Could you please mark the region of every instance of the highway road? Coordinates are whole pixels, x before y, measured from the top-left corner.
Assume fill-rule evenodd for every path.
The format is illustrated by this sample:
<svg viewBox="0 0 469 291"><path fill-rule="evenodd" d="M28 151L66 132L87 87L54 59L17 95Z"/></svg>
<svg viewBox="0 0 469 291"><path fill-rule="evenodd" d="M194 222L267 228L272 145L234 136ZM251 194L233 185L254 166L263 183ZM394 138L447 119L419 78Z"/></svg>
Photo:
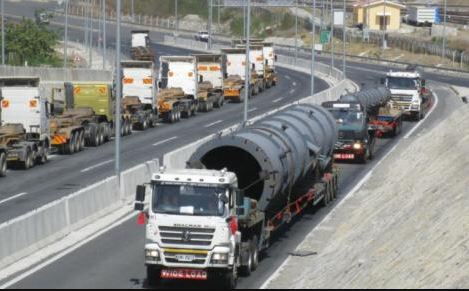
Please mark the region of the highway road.
<svg viewBox="0 0 469 291"><path fill-rule="evenodd" d="M78 249L11 286L15 288L145 288L145 269L143 263L144 229L132 219L109 231ZM272 246L267 252L260 265L259 269L248 278L241 278L239 288L258 288L279 266L305 237L350 191L402 138L411 138L436 125L463 103L448 89L448 84L460 85L469 84L467 79L453 77L437 74L425 74L428 82L438 96L438 102L433 113L416 128L416 123L406 121L403 134L397 139L382 139L378 142L375 160L367 165L349 164L339 164L342 170L339 200L327 208L310 210L277 235ZM79 187L108 176L113 170L112 162L83 173L82 171L97 164L112 160L113 145L109 144L101 148L66 158L57 158L43 169L49 171L47 175L40 176L38 169L28 172L13 174L17 181L31 181L41 190L31 197L27 195L18 200L0 206L0 213L6 212L14 217L16 208L27 207L29 201L41 201L52 200ZM164 125L153 131L124 139L124 164L129 167L178 147L209 133L223 128L241 118L241 107L231 104L221 111L200 115L195 119L171 126ZM261 113L279 105L271 101L282 96L286 98L285 103L307 95L308 87L308 76L290 71L282 71L282 81L280 87L254 99L252 106L257 109L253 114ZM372 87L389 68L384 66L356 63L348 63L347 75L357 83ZM200 283L178 284L168 283L163 287L196 287L200 288L215 287ZM159 52L167 54L185 53L181 50L158 46ZM295 88L286 76L297 82L297 90L293 96L286 97L284 92ZM6 180L13 193L20 193L25 185L14 188L15 180ZM219 120L223 121L210 128L204 127ZM150 143L158 143L168 141L155 147ZM55 182L51 181L51 177L55 177ZM230 116L228 121L225 116Z"/></svg>
<svg viewBox="0 0 469 291"><path fill-rule="evenodd" d="M0 179L0 222L9 220L103 179L114 174L114 143L112 142L97 148L88 148L83 152L70 156L52 156L50 162L45 165L26 171L9 171L6 178ZM165 153L240 122L243 117L243 104L226 104L222 110L215 110L209 113L200 113L195 117L176 124L159 124L157 128L148 130L144 132L136 132L131 136L122 139L122 165L124 170L149 160L162 157ZM260 115L278 107L310 95L310 77L305 74L279 68L280 81L278 86L256 96L250 103L250 116ZM153 47L158 56L163 55L187 55L192 53L188 50L169 47L154 43ZM124 53L129 53L130 41L130 29L124 28L122 33L124 46ZM320 79L316 79L316 91L322 91L328 87L327 83ZM70 32L72 39L82 39L83 33L73 28ZM109 43L113 43L115 29L114 25L109 25ZM152 37L153 41L160 39L161 35L155 33ZM22 10L14 9L15 14L28 16L28 14L20 14ZM18 6L6 6L12 9Z"/></svg>

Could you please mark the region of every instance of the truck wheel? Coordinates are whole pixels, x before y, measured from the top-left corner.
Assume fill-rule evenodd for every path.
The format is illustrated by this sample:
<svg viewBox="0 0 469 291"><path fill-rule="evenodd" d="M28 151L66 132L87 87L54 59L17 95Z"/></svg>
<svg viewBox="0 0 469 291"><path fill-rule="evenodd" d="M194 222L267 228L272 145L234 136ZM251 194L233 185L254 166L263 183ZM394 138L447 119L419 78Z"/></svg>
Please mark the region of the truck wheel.
<svg viewBox="0 0 469 291"><path fill-rule="evenodd" d="M72 155L74 153L75 145L75 135L73 132L72 135L68 143L64 145L64 153L67 155Z"/></svg>
<svg viewBox="0 0 469 291"><path fill-rule="evenodd" d="M239 102L237 103L243 103L245 98L245 89L244 88L240 91L239 100L238 98Z"/></svg>
<svg viewBox="0 0 469 291"><path fill-rule="evenodd" d="M27 149L26 158L24 162L23 163L22 168L25 170L27 170L33 167L34 163L33 159L33 155L30 149Z"/></svg>
<svg viewBox="0 0 469 291"><path fill-rule="evenodd" d="M236 266L233 266L233 270L232 270L224 275L223 282L223 287L221 288L225 289L232 290L236 288L238 276L237 273Z"/></svg>
<svg viewBox="0 0 469 291"><path fill-rule="evenodd" d="M79 135L79 147L78 151L80 151L80 152L84 150L85 146L85 140L84 131L81 131Z"/></svg>
<svg viewBox="0 0 469 291"><path fill-rule="evenodd" d="M90 124L89 126L89 130L90 134L89 135L89 139L88 144L93 147L97 147L99 142L98 135L98 128L96 124Z"/></svg>
<svg viewBox="0 0 469 291"><path fill-rule="evenodd" d="M130 121L130 120L127 119L126 122L127 125L126 130L127 128L126 135L128 136L132 134L132 125Z"/></svg>
<svg viewBox="0 0 469 291"><path fill-rule="evenodd" d="M258 268L259 264L259 254L258 245L258 241L257 237L254 237L251 242L251 248L252 262L252 266L251 270L254 271Z"/></svg>
<svg viewBox="0 0 469 291"><path fill-rule="evenodd" d="M1 154L0 152L0 177L4 177L6 176L7 168L6 153L2 152Z"/></svg>
<svg viewBox="0 0 469 291"><path fill-rule="evenodd" d="M253 260L252 262L253 257L252 254L252 250L251 248L252 246L250 241L249 243L248 257L248 261L247 265L245 265L241 266L240 271L241 274L245 277L249 277L251 274L253 266Z"/></svg>
<svg viewBox="0 0 469 291"><path fill-rule="evenodd" d="M326 189L324 190L325 192L324 197L322 201L322 205L323 207L327 207L330 203L331 202L330 191L330 185L329 183L325 183Z"/></svg>
<svg viewBox="0 0 469 291"><path fill-rule="evenodd" d="M157 286L161 281L161 271L158 269L152 266L147 266L147 283L149 287L157 287Z"/></svg>

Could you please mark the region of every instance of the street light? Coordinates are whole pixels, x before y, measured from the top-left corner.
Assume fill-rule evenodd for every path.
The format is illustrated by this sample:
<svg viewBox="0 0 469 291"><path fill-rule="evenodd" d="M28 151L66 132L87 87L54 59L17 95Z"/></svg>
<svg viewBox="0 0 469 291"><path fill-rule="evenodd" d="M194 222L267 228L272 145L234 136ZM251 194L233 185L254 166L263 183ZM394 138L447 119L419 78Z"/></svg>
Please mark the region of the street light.
<svg viewBox="0 0 469 291"><path fill-rule="evenodd" d="M344 0L343 3L343 70L344 80L346 77L346 31L347 27L346 22L346 0Z"/></svg>
<svg viewBox="0 0 469 291"><path fill-rule="evenodd" d="M245 90L244 111L244 122L245 124L248 120L248 101L251 89L250 86L250 81L251 73L250 75L251 70L250 65L250 23L251 21L250 16L251 12L250 8L250 1L252 0L247 0L247 6L246 13L247 17L246 22L246 59L245 64L246 62L245 79Z"/></svg>
<svg viewBox="0 0 469 291"><path fill-rule="evenodd" d="M106 61L107 45L106 36L107 38L106 31L107 27L106 22L106 0L102 0L103 2L102 8L103 22L103 35L102 33L103 41L103 70L107 69L106 68Z"/></svg>
<svg viewBox="0 0 469 291"><path fill-rule="evenodd" d="M67 62L68 52L67 54L68 46L68 26L69 0L66 0L65 5L65 23L64 42L64 70L67 66ZM65 72L64 75L66 75ZM2 1L3 3L3 0Z"/></svg>
<svg viewBox="0 0 469 291"><path fill-rule="evenodd" d="M314 77L315 71L315 44L316 36L315 38L316 30L316 4L316 0L313 0L313 19L312 24L313 22L312 33L312 50L311 55L312 53L311 62L311 96L314 96L315 92L315 83L314 85L315 79L315 75Z"/></svg>
<svg viewBox="0 0 469 291"><path fill-rule="evenodd" d="M117 17L116 40L116 80L116 87L115 122L115 171L117 178L117 184L118 192L120 195L121 175L121 163L120 159L121 143L121 92L122 81L121 72L121 62L120 58L121 52L121 0L117 0Z"/></svg>
<svg viewBox="0 0 469 291"><path fill-rule="evenodd" d="M2 64L5 65L5 30L4 13L4 0L1 0L1 12L2 30Z"/></svg>
<svg viewBox="0 0 469 291"><path fill-rule="evenodd" d="M442 52L442 56L443 62L446 56L446 35L447 17L447 0L445 0L444 5L444 18L443 35L443 42L442 47L443 45Z"/></svg>

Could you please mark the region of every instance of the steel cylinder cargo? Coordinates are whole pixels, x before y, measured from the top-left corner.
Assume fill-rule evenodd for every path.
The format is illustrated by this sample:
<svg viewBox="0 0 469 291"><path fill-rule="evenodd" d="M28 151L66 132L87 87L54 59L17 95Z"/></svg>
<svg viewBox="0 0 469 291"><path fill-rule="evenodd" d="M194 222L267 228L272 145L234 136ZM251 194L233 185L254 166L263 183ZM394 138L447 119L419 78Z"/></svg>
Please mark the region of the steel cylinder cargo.
<svg viewBox="0 0 469 291"><path fill-rule="evenodd" d="M341 96L340 101L345 102L357 102L361 103L364 108L369 111L374 108L379 107L383 105L390 100L391 96L390 90L384 87L380 87L382 88L366 89L361 91L350 95Z"/></svg>
<svg viewBox="0 0 469 291"><path fill-rule="evenodd" d="M237 175L240 189L245 189L245 196L257 200L259 209L269 214L286 205L290 199L294 199L294 189L312 171L323 171L333 163L331 157L337 138L337 129L335 120L329 112L318 106L301 104L294 106L261 120L250 126L228 135L215 138L200 146L187 163L189 167L194 168L221 169L226 168Z"/></svg>

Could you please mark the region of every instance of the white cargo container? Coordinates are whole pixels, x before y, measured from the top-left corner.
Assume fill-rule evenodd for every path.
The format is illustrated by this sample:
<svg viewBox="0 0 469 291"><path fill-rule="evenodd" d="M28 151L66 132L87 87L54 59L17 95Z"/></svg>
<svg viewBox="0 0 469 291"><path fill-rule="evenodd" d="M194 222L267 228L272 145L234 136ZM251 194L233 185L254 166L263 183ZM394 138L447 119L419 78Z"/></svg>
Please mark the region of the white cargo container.
<svg viewBox="0 0 469 291"><path fill-rule="evenodd" d="M148 104L155 105L155 99L156 95L155 91L156 79L156 75L154 65L154 63L149 61L122 61L123 79L123 97L130 96L134 96L139 97L140 101L144 104Z"/></svg>
<svg viewBox="0 0 469 291"><path fill-rule="evenodd" d="M408 14L407 23L419 26L430 26L435 23L437 14L437 8L433 7L427 7L411 6L409 7L408 8Z"/></svg>

